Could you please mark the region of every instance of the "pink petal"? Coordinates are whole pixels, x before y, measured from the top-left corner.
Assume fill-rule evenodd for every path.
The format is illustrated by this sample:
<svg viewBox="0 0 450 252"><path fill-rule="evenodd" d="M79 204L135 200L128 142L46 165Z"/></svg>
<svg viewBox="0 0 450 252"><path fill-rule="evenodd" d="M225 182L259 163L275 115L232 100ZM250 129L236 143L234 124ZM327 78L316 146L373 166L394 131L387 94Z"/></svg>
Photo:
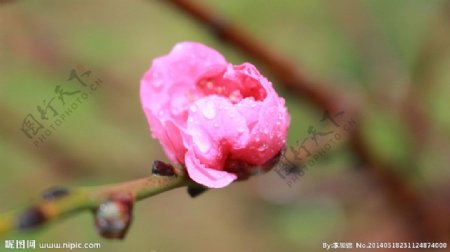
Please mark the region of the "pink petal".
<svg viewBox="0 0 450 252"><path fill-rule="evenodd" d="M209 168L202 164L191 152L187 152L185 158L185 162L189 176L195 181L200 184L204 185L210 188L221 188L226 186L230 184L237 179L236 175L225 171L221 171Z"/></svg>

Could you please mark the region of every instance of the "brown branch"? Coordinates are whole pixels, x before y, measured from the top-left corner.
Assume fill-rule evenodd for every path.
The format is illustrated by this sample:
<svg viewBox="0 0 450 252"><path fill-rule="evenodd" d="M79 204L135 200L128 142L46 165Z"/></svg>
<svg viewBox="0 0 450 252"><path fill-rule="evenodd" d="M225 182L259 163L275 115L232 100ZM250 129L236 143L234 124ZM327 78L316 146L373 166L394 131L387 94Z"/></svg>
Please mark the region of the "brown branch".
<svg viewBox="0 0 450 252"><path fill-rule="evenodd" d="M213 32L221 40L233 46L248 56L253 58L263 65L267 69L281 82L284 87L300 96L309 100L320 108L327 109L331 111L337 111L338 99L335 94L326 90L323 85L308 78L302 74L287 60L270 50L257 40L253 38L238 27L225 20L215 13L192 1L182 0L170 0L169 2L186 13Z"/></svg>
<svg viewBox="0 0 450 252"><path fill-rule="evenodd" d="M43 199L29 207L23 211L6 213L0 215L0 237L14 231L24 231L40 227L47 223L77 214L83 211L92 211L94 214L96 227L99 233L105 238L120 239L124 238L132 219L132 209L135 202L175 188L186 186L193 188L201 188L188 177L184 169L177 169L172 166L160 161L155 161L152 170L152 174L148 177L122 183L104 186L84 187L69 189L59 187L51 189L42 195Z"/></svg>

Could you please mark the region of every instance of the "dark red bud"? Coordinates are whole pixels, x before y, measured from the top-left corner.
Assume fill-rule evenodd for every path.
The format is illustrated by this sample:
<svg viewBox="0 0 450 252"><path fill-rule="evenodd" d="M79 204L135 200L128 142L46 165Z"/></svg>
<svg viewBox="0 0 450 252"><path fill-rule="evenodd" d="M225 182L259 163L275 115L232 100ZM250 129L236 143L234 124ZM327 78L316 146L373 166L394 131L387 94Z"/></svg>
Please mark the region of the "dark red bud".
<svg viewBox="0 0 450 252"><path fill-rule="evenodd" d="M173 166L171 165L158 160L157 160L153 162L152 173L153 175L164 176L175 176L175 170Z"/></svg>
<svg viewBox="0 0 450 252"><path fill-rule="evenodd" d="M36 207L31 207L33 208L30 208L20 215L17 221L16 226L17 228L22 230L34 228L44 223L47 219L45 215L42 211L42 210Z"/></svg>
<svg viewBox="0 0 450 252"><path fill-rule="evenodd" d="M193 198L198 196L208 190L208 188L197 186L188 186L187 189L188 194Z"/></svg>
<svg viewBox="0 0 450 252"><path fill-rule="evenodd" d="M64 187L57 186L55 187L50 188L43 193L42 196L43 199L50 201L58 199L68 195L70 193L68 189Z"/></svg>

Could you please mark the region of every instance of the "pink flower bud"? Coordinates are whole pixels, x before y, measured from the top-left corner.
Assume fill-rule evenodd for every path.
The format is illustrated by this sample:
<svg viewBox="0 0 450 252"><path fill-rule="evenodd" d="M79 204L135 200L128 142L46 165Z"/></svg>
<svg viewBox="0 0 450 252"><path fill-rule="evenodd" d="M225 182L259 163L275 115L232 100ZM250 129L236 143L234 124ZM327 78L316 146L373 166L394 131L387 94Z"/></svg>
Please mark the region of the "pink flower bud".
<svg viewBox="0 0 450 252"><path fill-rule="evenodd" d="M237 179L245 179L250 175L268 170L267 164L277 157L284 146L290 119L283 98L279 97L268 80L251 64L245 63L236 66L228 63L220 53L202 44L193 42L177 43L168 55L154 59L151 67L142 78L140 92L142 106L150 126L153 137L159 140L169 158L174 162L183 164L194 181L205 186L215 188L225 187Z"/></svg>

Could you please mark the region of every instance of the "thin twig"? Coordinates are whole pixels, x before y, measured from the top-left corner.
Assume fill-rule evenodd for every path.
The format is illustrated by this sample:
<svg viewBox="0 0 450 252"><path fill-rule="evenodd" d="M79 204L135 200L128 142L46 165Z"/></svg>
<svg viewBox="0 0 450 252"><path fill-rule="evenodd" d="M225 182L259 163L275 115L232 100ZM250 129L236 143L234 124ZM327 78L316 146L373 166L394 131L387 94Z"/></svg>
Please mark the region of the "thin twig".
<svg viewBox="0 0 450 252"><path fill-rule="evenodd" d="M132 206L127 209L127 214L131 216L131 211L133 203L172 189L195 184L186 174L184 169L176 169L171 166L156 160L153 169L153 173L150 177L143 178L128 182L103 186L85 187L75 188L70 190L62 188L52 189L44 194L42 200L29 207L24 211L6 213L0 216L0 237L15 230L20 231L41 227L44 224L85 211L94 211L98 216L97 212L102 204L109 201L113 202L127 200L126 204ZM155 170L155 166L159 166L159 168L170 169L169 174L159 173ZM124 233L119 237L105 236L108 238L123 238ZM99 229L100 233L109 231ZM131 220L130 217L126 224L128 225Z"/></svg>
<svg viewBox="0 0 450 252"><path fill-rule="evenodd" d="M211 31L221 40L235 47L247 55L255 59L271 72L278 80L282 82L283 86L320 107L335 111L339 100L335 94L325 89L323 84L319 83L308 78L300 72L287 60L270 50L257 40L253 38L238 27L232 24L215 13L210 11L200 4L186 0L172 0L167 1L188 14L203 25L204 25Z"/></svg>

